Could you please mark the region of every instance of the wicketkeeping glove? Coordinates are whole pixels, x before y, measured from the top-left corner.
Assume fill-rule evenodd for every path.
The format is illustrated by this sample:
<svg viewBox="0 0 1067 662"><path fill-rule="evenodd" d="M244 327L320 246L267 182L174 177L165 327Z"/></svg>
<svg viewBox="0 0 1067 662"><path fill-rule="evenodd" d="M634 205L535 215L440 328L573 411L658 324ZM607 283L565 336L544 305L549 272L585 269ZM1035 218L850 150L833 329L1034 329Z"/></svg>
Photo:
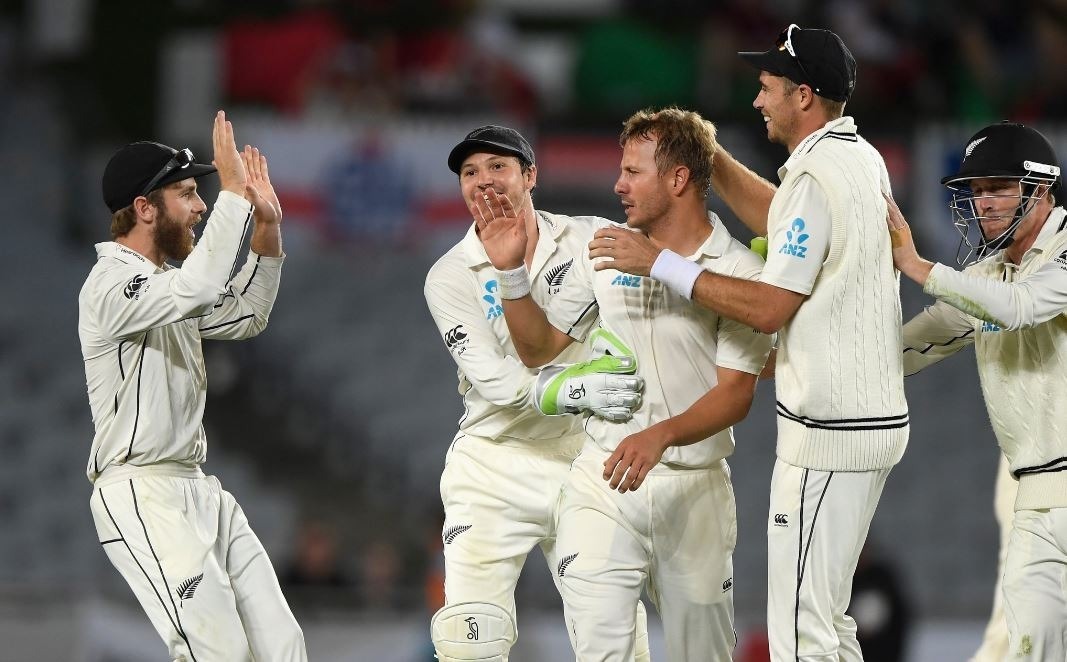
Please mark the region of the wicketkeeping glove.
<svg viewBox="0 0 1067 662"><path fill-rule="evenodd" d="M548 365L542 368L535 382L533 393L536 407L545 415L573 414L588 411L599 417L614 421L627 421L640 405L644 381L635 375L637 362L631 351L613 334L601 328L593 332L590 340L596 358L582 363Z"/></svg>

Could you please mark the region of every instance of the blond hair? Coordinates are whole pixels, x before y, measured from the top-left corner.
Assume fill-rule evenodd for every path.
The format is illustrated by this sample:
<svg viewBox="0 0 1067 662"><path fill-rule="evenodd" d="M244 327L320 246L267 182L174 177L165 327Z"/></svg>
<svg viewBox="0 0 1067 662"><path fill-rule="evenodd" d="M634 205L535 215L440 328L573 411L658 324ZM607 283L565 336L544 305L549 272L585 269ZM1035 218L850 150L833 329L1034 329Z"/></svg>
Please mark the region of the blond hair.
<svg viewBox="0 0 1067 662"><path fill-rule="evenodd" d="M645 109L635 113L625 121L620 138L620 145L625 146L628 142L637 138L649 140L653 138L657 140L655 159L659 173L663 174L669 167L681 165L689 168L690 178L703 198L711 190L712 165L717 147L715 125L695 112L683 110L676 107L669 107L659 110Z"/></svg>

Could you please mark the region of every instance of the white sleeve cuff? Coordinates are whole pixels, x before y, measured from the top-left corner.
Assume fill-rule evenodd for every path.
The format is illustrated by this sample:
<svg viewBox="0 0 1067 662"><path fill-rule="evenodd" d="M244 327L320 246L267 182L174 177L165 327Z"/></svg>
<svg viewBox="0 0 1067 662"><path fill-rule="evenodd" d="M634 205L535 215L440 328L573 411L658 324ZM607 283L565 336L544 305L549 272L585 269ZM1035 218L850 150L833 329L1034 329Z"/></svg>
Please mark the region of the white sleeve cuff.
<svg viewBox="0 0 1067 662"><path fill-rule="evenodd" d="M650 276L654 279L663 283L669 288L687 299L691 299L694 286L697 279L704 270L700 265L683 257L668 249L663 249L657 258L650 271Z"/></svg>

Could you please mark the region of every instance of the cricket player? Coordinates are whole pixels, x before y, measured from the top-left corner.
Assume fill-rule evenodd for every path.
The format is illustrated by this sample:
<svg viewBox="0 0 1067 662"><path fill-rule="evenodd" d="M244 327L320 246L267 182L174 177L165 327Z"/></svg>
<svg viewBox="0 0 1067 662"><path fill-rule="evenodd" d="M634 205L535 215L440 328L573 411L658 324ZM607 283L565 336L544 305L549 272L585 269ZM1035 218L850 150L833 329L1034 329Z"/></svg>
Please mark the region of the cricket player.
<svg viewBox="0 0 1067 662"><path fill-rule="evenodd" d="M112 214L112 241L96 244L98 258L79 294L79 331L95 434L86 472L93 486L90 504L101 546L129 585L176 662L302 661L307 659L302 632L285 601L269 559L234 497L201 470L207 442L202 422L207 388L201 339L245 339L256 335L265 328L277 293L283 256L280 231L281 209L268 176L266 158L250 146L238 154L231 125L220 110L213 126L214 167L196 163L190 150L177 150L151 141L124 146L108 161L103 178L103 197ZM193 228L207 208L197 192L197 179L217 170L222 189L200 240L194 244ZM254 224L248 257L235 278L230 278L249 224ZM171 259L184 261L180 269L167 264Z"/></svg>
<svg viewBox="0 0 1067 662"><path fill-rule="evenodd" d="M501 285L474 227L428 271L425 288L427 304L445 344L458 366L459 392L466 408L449 451L440 486L446 517L443 531L446 605L433 616L430 633L440 662L506 661L517 636L514 590L528 553L539 545L558 589L560 579L556 527L560 491L584 439L583 419L572 414L587 412L613 420L628 420L640 403L641 379L633 375L635 365L628 355L606 356L589 362L590 347L579 344L550 358L556 363L536 371L521 364L503 317ZM582 259L597 219L534 211L532 193L538 176L532 147L518 131L491 124L471 131L450 153L447 166L458 175L463 200L470 206L486 192L507 197L524 211L527 221L521 259L533 275L532 294L542 304L556 297L573 276L574 263ZM630 631L631 660L650 660L643 607L632 605L630 617L641 623L636 636ZM584 316L595 321L598 313L591 307Z"/></svg>
<svg viewBox="0 0 1067 662"><path fill-rule="evenodd" d="M736 514L727 458L735 446L731 427L748 413L757 379L770 351L771 337L692 305L687 298L655 281L607 269L600 248L576 258L562 290L546 302L530 296L535 284L523 262L524 211L511 208L506 198L488 191L479 204L478 231L500 282L503 311L520 357L528 365L541 365L567 347L596 332L588 310L599 307L602 327L622 342L615 351L632 354L647 381L643 406L627 421L587 418L585 443L565 486L557 541L564 600L579 662L627 660L632 654L635 604L645 588L662 615L668 658L674 662L729 660L734 646L732 554L736 538ZM715 144L715 127L695 113L672 108L635 113L623 126L621 173L615 187L625 209L628 229L614 229L615 234L647 234L649 241L674 249L698 268L750 279L758 276L763 261L732 237L717 216L705 210ZM613 477L612 457L634 468Z"/></svg>
<svg viewBox="0 0 1067 662"><path fill-rule="evenodd" d="M1018 487L1004 564L1002 586L1009 645L1004 660L1067 660L1067 473L1067 439L1060 427L1067 411L1062 403L1067 389L1067 211L1055 201L1062 177L1057 156L1047 139L1038 131L1020 124L1004 122L985 127L968 140L959 170L941 181L953 192L951 206L954 223L962 236L958 259L963 265L978 259L962 272L924 260L917 254L907 223L894 204L890 204L889 222L895 264L938 301L905 325L905 365L913 372L973 344L990 422Z"/></svg>
<svg viewBox="0 0 1067 662"><path fill-rule="evenodd" d="M778 426L777 458L772 478L768 524L768 629L772 660L861 660L854 621L846 614L855 567L888 474L903 455L910 423L903 389L900 290L884 225L885 203L882 193L890 190L885 164L877 151L858 135L854 119L841 114L855 84L855 60L833 32L788 26L770 51L739 54L760 71L760 90L752 105L762 114L768 138L790 150L777 190L724 152L716 152L713 181L722 198L755 233L768 236L768 261L757 281L712 272L638 235L603 229L597 237L614 241L606 266L653 279L723 317L744 323L765 333L778 332L776 383Z"/></svg>

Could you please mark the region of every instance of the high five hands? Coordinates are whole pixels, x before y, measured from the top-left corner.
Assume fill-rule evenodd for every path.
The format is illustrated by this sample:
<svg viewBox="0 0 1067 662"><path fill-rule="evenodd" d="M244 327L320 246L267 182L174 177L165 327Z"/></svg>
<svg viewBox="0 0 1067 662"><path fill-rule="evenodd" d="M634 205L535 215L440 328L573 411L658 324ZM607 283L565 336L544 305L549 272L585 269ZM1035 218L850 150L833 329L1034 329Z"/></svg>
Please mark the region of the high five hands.
<svg viewBox="0 0 1067 662"><path fill-rule="evenodd" d="M267 160L257 147L246 145L240 155L247 173L248 179L245 197L255 206L255 222L260 223L273 224L280 223L282 216L280 201L269 178Z"/></svg>

